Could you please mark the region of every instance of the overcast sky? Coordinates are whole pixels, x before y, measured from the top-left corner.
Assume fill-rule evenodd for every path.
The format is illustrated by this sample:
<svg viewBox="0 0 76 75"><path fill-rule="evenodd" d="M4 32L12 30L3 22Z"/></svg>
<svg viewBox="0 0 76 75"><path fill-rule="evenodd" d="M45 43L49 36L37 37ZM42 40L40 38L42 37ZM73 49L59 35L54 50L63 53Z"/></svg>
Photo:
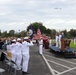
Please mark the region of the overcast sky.
<svg viewBox="0 0 76 75"><path fill-rule="evenodd" d="M45 27L47 28L59 30L63 30L65 29L69 30L73 28L74 29L76 29L76 0L0 0L0 27L1 31L4 31L14 29L15 31L22 30L26 30L26 27L31 23L38 22L42 22Z"/></svg>

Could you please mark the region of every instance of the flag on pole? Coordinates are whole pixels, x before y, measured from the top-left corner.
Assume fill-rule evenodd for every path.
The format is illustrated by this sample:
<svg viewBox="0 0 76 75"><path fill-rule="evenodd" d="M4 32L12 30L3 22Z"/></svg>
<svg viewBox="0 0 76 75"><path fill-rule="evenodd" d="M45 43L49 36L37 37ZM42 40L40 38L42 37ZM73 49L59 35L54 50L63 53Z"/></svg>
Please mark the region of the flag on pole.
<svg viewBox="0 0 76 75"><path fill-rule="evenodd" d="M31 24L29 27L29 35L30 39L33 39L34 30Z"/></svg>
<svg viewBox="0 0 76 75"><path fill-rule="evenodd" d="M37 31L37 35L40 39L41 35L41 32L39 27L38 27Z"/></svg>

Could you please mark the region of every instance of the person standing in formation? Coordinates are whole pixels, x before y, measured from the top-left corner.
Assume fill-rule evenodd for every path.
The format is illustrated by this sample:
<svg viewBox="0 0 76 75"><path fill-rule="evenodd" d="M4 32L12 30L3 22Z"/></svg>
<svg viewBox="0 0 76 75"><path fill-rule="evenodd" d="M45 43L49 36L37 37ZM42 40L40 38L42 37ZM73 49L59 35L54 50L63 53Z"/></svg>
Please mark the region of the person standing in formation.
<svg viewBox="0 0 76 75"><path fill-rule="evenodd" d="M59 34L57 32L56 37L56 47L59 47Z"/></svg>
<svg viewBox="0 0 76 75"><path fill-rule="evenodd" d="M18 70L22 69L21 68L22 55L22 48L23 50L22 45L22 40L19 38L18 37L16 44L16 63L18 67Z"/></svg>
<svg viewBox="0 0 76 75"><path fill-rule="evenodd" d="M42 56L43 52L43 40L41 36L39 40L38 39L39 47L39 52Z"/></svg>
<svg viewBox="0 0 76 75"><path fill-rule="evenodd" d="M52 41L50 36L49 39L49 47L52 46Z"/></svg>
<svg viewBox="0 0 76 75"><path fill-rule="evenodd" d="M61 50L61 40L62 36L60 32L59 37L59 47Z"/></svg>
<svg viewBox="0 0 76 75"><path fill-rule="evenodd" d="M22 68L22 73L23 75L26 74L30 74L26 71L28 71L29 57L30 57L29 51L29 47L34 45L32 41L27 37L25 37L23 42L22 43L23 47L22 54L23 59Z"/></svg>
<svg viewBox="0 0 76 75"><path fill-rule="evenodd" d="M12 41L11 48L12 59L15 63L16 59L16 40L14 38Z"/></svg>
<svg viewBox="0 0 76 75"><path fill-rule="evenodd" d="M74 45L76 45L76 36L74 39Z"/></svg>

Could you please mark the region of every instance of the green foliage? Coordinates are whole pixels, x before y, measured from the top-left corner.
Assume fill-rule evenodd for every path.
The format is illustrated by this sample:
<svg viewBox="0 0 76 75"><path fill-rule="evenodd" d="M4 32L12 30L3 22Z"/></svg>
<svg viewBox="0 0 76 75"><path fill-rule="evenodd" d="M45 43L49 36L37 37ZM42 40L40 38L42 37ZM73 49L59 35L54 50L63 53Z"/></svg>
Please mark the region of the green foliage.
<svg viewBox="0 0 76 75"><path fill-rule="evenodd" d="M50 36L51 32L51 30L50 29L46 29L46 35L49 36Z"/></svg>
<svg viewBox="0 0 76 75"><path fill-rule="evenodd" d="M1 37L8 37L8 35L7 31L4 31L1 35Z"/></svg>
<svg viewBox="0 0 76 75"><path fill-rule="evenodd" d="M53 39L55 39L56 32L57 33L59 33L59 32L58 32L54 29L50 29L45 27L41 22L33 22L35 23L31 23L30 25L27 26L27 32L29 30L29 26L32 25L32 26L34 30L35 35L37 32L38 26L40 28L41 34L43 34L49 36ZM27 33L24 29L24 31L22 31L18 30L20 31L16 33L14 30L10 30L8 34L7 31L1 32L1 29L0 31L0 37L13 37L14 36L19 37L23 37L27 35ZM67 30L60 31L61 34L62 31L64 33L65 37L65 38L70 39L71 38L72 39L76 37L76 29L71 29L71 30L67 32Z"/></svg>
<svg viewBox="0 0 76 75"><path fill-rule="evenodd" d="M56 32L56 30L54 29L49 29L48 27L48 29L44 26L43 25L43 24L39 22L37 22L30 24L27 28L27 32L29 29L29 27L31 24L34 30L35 35L37 32L38 26L40 28L41 34L44 34L51 37L51 38L55 38Z"/></svg>
<svg viewBox="0 0 76 75"><path fill-rule="evenodd" d="M76 43L74 46L74 41L72 39L70 45L71 48L75 48L76 50Z"/></svg>
<svg viewBox="0 0 76 75"><path fill-rule="evenodd" d="M70 37L74 38L72 37L76 37L76 30L75 29L72 29L69 31Z"/></svg>
<svg viewBox="0 0 76 75"><path fill-rule="evenodd" d="M15 31L14 30L10 30L9 32L9 36L12 36L10 37L14 36Z"/></svg>
<svg viewBox="0 0 76 75"><path fill-rule="evenodd" d="M27 31L21 31L20 33L21 37L25 37L27 33L25 32Z"/></svg>
<svg viewBox="0 0 76 75"><path fill-rule="evenodd" d="M56 34L56 30L54 29L52 29L51 32L51 38L55 39Z"/></svg>
<svg viewBox="0 0 76 75"><path fill-rule="evenodd" d="M38 26L40 29L42 34L44 34L46 30L46 27L44 26L43 25L41 22L37 22L30 24L27 28L27 32L29 29L29 27L31 24L34 30L34 33L37 33Z"/></svg>

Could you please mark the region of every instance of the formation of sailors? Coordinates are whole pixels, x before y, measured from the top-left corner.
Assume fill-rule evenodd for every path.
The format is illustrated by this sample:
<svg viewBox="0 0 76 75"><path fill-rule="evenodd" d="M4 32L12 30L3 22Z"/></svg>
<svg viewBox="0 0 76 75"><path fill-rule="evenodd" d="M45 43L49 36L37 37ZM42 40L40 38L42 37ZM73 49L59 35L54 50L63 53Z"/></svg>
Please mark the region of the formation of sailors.
<svg viewBox="0 0 76 75"><path fill-rule="evenodd" d="M11 53L11 59L17 64L18 68L18 70L21 70L21 67L22 69L22 74L28 74L27 70L28 72L28 70L29 56L30 58L29 51L29 47L34 45L32 41L33 40L31 40L27 37L26 36L23 40L23 42L21 38L16 39L18 40L14 39L13 39L11 44L7 45L7 50L8 54ZM22 64L22 67L21 66Z"/></svg>
<svg viewBox="0 0 76 75"><path fill-rule="evenodd" d="M25 75L23 74L28 74L28 67L30 55L29 50L30 48L29 47L34 45L32 41L32 40L29 39L29 37L24 37L23 40L21 38L13 39L11 40L11 44L7 45L7 52L9 57L17 64L18 68L18 70L22 70L22 74ZM38 40L39 46L39 54L42 55L43 53L43 39L41 36Z"/></svg>

